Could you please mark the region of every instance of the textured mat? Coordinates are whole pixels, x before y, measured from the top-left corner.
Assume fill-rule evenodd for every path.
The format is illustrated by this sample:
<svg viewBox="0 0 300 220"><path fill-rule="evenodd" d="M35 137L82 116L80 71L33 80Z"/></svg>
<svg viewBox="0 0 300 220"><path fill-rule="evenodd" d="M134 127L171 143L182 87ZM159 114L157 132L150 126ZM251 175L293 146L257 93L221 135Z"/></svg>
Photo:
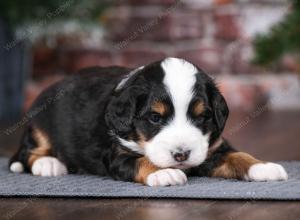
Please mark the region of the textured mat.
<svg viewBox="0 0 300 220"><path fill-rule="evenodd" d="M228 180L216 178L207 178L191 177L186 185L182 186L162 187L150 187L139 184L118 181L114 181L107 177L75 175L69 175L61 177L38 177L27 174L13 174L8 171L6 159L0 158L0 196L24 196L29 197L33 196L48 197L108 197L123 198L127 197L154 198L183 198L206 199L253 199L276 200L300 200L300 162L284 162L280 163L287 169L289 176L289 181L267 182L248 182L233 180Z"/></svg>

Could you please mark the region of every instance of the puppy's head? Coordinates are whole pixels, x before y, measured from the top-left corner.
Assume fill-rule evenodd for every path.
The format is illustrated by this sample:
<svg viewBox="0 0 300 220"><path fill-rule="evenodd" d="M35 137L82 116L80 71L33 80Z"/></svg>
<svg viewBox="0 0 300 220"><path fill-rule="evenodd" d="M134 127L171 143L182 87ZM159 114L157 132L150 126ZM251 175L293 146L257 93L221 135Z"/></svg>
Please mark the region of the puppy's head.
<svg viewBox="0 0 300 220"><path fill-rule="evenodd" d="M113 134L116 136L121 145L143 154L147 157L156 165L163 168L170 167L183 168L187 168L199 165L205 160L210 145L219 137L223 130L228 114L228 109L225 100L218 90L210 77L194 65L182 59L172 58L168 58L143 67L141 67L129 73L127 77L122 80L116 88L115 93L107 108L106 115L106 121Z"/></svg>

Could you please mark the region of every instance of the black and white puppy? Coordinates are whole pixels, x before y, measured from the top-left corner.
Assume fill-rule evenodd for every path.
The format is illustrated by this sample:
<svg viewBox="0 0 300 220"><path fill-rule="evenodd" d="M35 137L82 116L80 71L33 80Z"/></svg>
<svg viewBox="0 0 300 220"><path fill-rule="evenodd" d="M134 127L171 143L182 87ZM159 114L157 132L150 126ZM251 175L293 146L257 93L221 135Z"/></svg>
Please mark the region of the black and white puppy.
<svg viewBox="0 0 300 220"><path fill-rule="evenodd" d="M57 176L69 173L86 173L100 175L106 175L118 180L139 182L151 186L161 186L183 184L187 181L188 175L233 178L251 181L286 180L288 175L281 165L273 163L260 161L245 153L235 151L221 136L228 114L228 110L225 100L216 87L212 79L196 66L182 59L174 58L167 58L133 70L120 67L94 68L85 69L77 75L66 79L52 86L42 93L35 102L28 114L32 119L25 130L20 148L10 161L10 171L15 172L30 172L34 175L47 176Z"/></svg>

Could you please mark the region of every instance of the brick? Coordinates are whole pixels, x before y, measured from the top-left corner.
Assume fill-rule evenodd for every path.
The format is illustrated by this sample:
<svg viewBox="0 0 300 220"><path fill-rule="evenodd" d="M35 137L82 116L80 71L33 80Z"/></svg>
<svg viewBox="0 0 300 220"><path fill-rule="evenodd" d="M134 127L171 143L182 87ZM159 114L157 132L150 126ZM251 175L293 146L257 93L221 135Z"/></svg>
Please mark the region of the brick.
<svg viewBox="0 0 300 220"><path fill-rule="evenodd" d="M171 31L174 25L173 26L172 17L170 16L165 16L163 17L153 17L149 18L139 17L134 17L129 24L129 28L133 26L133 32L137 34L137 38L133 39L136 40L150 40L165 41L170 40L174 37L171 35ZM127 36L124 38L128 38Z"/></svg>
<svg viewBox="0 0 300 220"><path fill-rule="evenodd" d="M214 0L214 3L217 5L222 5L229 4L235 2L232 0Z"/></svg>
<svg viewBox="0 0 300 220"><path fill-rule="evenodd" d="M143 5L141 6L150 5L171 5L175 3L177 3L175 2L179 0L127 0L126 2L125 0L125 5L126 3L130 5L140 6Z"/></svg>
<svg viewBox="0 0 300 220"><path fill-rule="evenodd" d="M203 32L204 26L202 16L198 11L179 11L173 12L171 11L161 10L161 12L153 15L154 16L145 16L132 14L127 16L121 15L123 16L114 15L113 17L107 18L107 26L109 31L108 38L120 44L125 41L149 40L160 41L171 41L187 39L199 38L203 36Z"/></svg>
<svg viewBox="0 0 300 220"><path fill-rule="evenodd" d="M121 59L122 65L130 67L137 67L142 65L146 65L152 62L162 59L166 57L166 55L164 52L157 50L153 50L153 48L128 48L121 52Z"/></svg>
<svg viewBox="0 0 300 220"><path fill-rule="evenodd" d="M183 2L186 7L188 8L202 10L211 10L215 5L215 0L186 0Z"/></svg>
<svg viewBox="0 0 300 220"><path fill-rule="evenodd" d="M33 76L36 77L42 77L48 75L50 75L57 71L58 67L57 63L57 50L55 49L44 46L36 46L33 50Z"/></svg>
<svg viewBox="0 0 300 220"><path fill-rule="evenodd" d="M232 41L233 40L237 40L240 36L240 28L238 22L239 16L236 10L231 8L227 9L218 10L220 9L215 10L214 15L213 14L216 29L215 36L216 38L220 38L220 39Z"/></svg>
<svg viewBox="0 0 300 220"><path fill-rule="evenodd" d="M237 43L233 49L230 55L229 61L228 65L230 66L231 73L235 74L254 73L258 72L260 71L260 67L253 65L255 64L250 64L253 57L253 49L249 41L248 43L247 43Z"/></svg>
<svg viewBox="0 0 300 220"><path fill-rule="evenodd" d="M177 40L180 39L190 39L199 38L203 36L203 31L204 27L203 20L203 16L197 12L193 11L188 12L184 11L186 12L177 13L172 15L172 25L170 28L170 32L171 38L173 38Z"/></svg>
<svg viewBox="0 0 300 220"><path fill-rule="evenodd" d="M286 54L281 58L280 63L280 67L285 70L291 72L296 72L300 73L300 65L298 56L295 54Z"/></svg>
<svg viewBox="0 0 300 220"><path fill-rule="evenodd" d="M259 106L264 106L267 102L267 92L258 84L252 82L249 79L241 77L239 78L231 76L217 78L218 87L219 87L226 100L228 105L231 110L243 111L250 112L255 110Z"/></svg>
<svg viewBox="0 0 300 220"><path fill-rule="evenodd" d="M181 50L177 52L176 56L179 57L186 59L194 63L199 66L203 70L213 74L220 73L220 71L222 67L222 57L221 57L223 49L217 46L201 46L195 49L185 50Z"/></svg>
<svg viewBox="0 0 300 220"><path fill-rule="evenodd" d="M283 110L300 110L300 104L298 100L300 99L300 85L299 76L294 74L271 74L265 73L263 74L240 75L236 76L231 75L221 76L223 75L218 76L216 80L220 89L228 104L232 110L245 111L253 113L254 115L262 109Z"/></svg>
<svg viewBox="0 0 300 220"><path fill-rule="evenodd" d="M68 49L61 51L59 62L60 62L60 66L68 73L73 73L78 71L79 69L92 66L105 66L112 65L114 64L112 54L107 50L83 48L81 49Z"/></svg>

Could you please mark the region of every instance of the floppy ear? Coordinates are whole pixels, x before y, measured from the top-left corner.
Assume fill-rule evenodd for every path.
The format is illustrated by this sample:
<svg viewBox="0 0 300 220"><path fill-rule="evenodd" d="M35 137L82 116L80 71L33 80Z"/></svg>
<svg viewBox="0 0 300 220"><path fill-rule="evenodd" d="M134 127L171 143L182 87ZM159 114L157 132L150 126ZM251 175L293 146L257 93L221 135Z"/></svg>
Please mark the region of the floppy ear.
<svg viewBox="0 0 300 220"><path fill-rule="evenodd" d="M121 136L127 135L132 129L132 123L136 112L137 104L138 97L144 93L142 86L139 86L135 81L136 76L132 76L141 68L133 71L129 73L127 77L125 77L115 89L115 94L113 94L111 99L107 106L105 116L105 120L107 125L111 129L117 134Z"/></svg>
<svg viewBox="0 0 300 220"><path fill-rule="evenodd" d="M213 112L215 122L217 126L219 132L217 133L221 134L224 128L229 114L229 110L226 102L224 98L220 92L216 87L212 81L211 84L208 88L209 91L208 92L210 95L210 100Z"/></svg>
<svg viewBox="0 0 300 220"><path fill-rule="evenodd" d="M126 89L126 90L115 96L113 96L107 107L106 111L105 118L107 125L119 134L124 134L128 133L131 129L133 117L134 117L136 108L136 102L135 98L131 95L130 89Z"/></svg>

